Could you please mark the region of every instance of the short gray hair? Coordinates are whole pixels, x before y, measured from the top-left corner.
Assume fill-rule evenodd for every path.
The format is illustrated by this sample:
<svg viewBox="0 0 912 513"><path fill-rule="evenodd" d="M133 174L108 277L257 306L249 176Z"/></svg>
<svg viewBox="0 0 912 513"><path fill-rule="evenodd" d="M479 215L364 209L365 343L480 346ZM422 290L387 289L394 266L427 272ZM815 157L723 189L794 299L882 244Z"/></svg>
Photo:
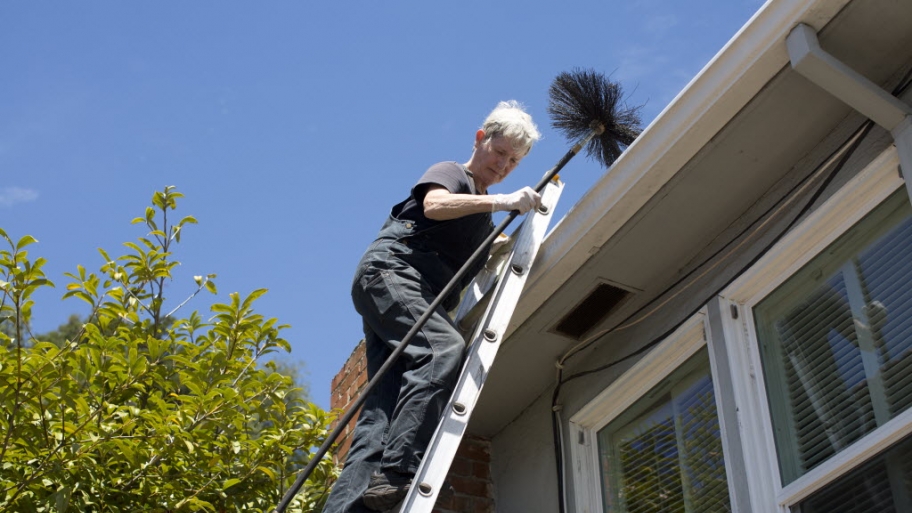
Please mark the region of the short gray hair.
<svg viewBox="0 0 912 513"><path fill-rule="evenodd" d="M485 139L501 136L507 138L515 149L522 151L524 155L528 153L534 143L540 139L541 135L531 117L525 110L522 104L514 100L500 102L488 116L485 120L481 128L485 133Z"/></svg>

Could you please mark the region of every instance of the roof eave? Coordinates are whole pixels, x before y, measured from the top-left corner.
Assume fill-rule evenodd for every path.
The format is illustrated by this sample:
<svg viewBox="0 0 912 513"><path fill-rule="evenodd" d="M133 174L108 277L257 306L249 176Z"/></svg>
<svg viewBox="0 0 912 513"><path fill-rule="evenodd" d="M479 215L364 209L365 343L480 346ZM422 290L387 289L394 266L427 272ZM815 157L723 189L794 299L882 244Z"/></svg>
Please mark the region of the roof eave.
<svg viewBox="0 0 912 513"><path fill-rule="evenodd" d="M795 24L804 23L820 30L851 0L769 0L688 84L569 212L543 243L531 275L513 317L508 335L525 321L695 155L789 62L785 39Z"/></svg>

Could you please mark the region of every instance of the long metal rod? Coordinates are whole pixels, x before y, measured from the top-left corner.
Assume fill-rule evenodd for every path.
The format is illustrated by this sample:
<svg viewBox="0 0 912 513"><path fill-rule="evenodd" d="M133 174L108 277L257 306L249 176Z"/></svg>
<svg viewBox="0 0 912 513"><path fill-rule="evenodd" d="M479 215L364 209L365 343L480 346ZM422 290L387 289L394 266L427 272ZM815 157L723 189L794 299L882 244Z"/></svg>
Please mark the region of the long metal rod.
<svg viewBox="0 0 912 513"><path fill-rule="evenodd" d="M273 513L283 513L305 482L345 428L364 403L369 393L389 370L441 303L453 290L473 265L491 244L496 237L500 235L519 214L519 211L511 211L475 251L430 304L427 311L421 316L362 391L358 397L339 420L336 427L313 456L308 464L285 494ZM562 157L558 164L546 173L533 189L540 194L544 188L564 167L598 132L593 130Z"/></svg>

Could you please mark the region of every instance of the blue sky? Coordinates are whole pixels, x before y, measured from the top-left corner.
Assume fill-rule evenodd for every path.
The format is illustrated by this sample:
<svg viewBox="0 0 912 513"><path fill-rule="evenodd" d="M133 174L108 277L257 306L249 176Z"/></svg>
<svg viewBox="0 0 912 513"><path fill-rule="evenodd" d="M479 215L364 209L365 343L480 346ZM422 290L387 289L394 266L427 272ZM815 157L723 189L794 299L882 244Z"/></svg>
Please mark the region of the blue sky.
<svg viewBox="0 0 912 513"><path fill-rule="evenodd" d="M547 90L556 74L581 66L604 72L625 86L629 105L641 105L644 122L649 123L761 6L761 0L508 1L416 2L343 1L339 2L142 1L28 2L12 0L0 3L0 226L15 239L29 233L40 241L30 253L50 260L45 270L58 287L37 294L33 325L35 333L53 329L73 313L88 313L79 299L61 301L69 273L79 264L95 271L103 263L96 248L122 255L122 243L146 234L129 220L142 214L154 191L173 185L185 195L177 214L195 216L200 224L187 227L174 257L182 263L167 291L174 307L193 290L193 275L216 273L220 296L198 296L182 313L195 309L207 317L211 301L227 301L227 293L270 289L258 302L258 312L293 326L284 333L294 350L277 358L304 363L314 402L328 408L330 381L361 336L361 324L349 301L350 280L356 263L389 212L428 166L441 160L467 161L474 132L499 99L523 101L545 137L496 192L507 192L535 182L568 150L570 143L549 128ZM561 217L605 171L584 158L576 158L561 175L567 185L557 212Z"/></svg>

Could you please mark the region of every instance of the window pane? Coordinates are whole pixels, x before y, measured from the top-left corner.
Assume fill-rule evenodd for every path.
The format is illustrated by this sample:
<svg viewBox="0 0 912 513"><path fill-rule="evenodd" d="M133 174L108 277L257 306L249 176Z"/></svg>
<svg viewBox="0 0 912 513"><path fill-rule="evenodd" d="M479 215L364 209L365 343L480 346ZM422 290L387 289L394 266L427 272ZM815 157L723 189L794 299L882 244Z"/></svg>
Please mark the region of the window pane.
<svg viewBox="0 0 912 513"><path fill-rule="evenodd" d="M888 513L912 511L912 501L909 494L912 478L912 440L906 440L871 460L812 496L801 504L798 509L799 513Z"/></svg>
<svg viewBox="0 0 912 513"><path fill-rule="evenodd" d="M707 353L704 349L598 433L605 511L634 513L661 512L689 513L730 511L728 491L720 434Z"/></svg>
<svg viewBox="0 0 912 513"><path fill-rule="evenodd" d="M678 398L678 407L684 450L683 467L692 506L690 512L728 511L729 499L727 482L722 451L721 436L716 411L712 382L708 374L701 378Z"/></svg>
<svg viewBox="0 0 912 513"><path fill-rule="evenodd" d="M912 250L912 208L904 191L900 190L784 283L754 308L783 482L788 484L886 422L912 404Z"/></svg>

